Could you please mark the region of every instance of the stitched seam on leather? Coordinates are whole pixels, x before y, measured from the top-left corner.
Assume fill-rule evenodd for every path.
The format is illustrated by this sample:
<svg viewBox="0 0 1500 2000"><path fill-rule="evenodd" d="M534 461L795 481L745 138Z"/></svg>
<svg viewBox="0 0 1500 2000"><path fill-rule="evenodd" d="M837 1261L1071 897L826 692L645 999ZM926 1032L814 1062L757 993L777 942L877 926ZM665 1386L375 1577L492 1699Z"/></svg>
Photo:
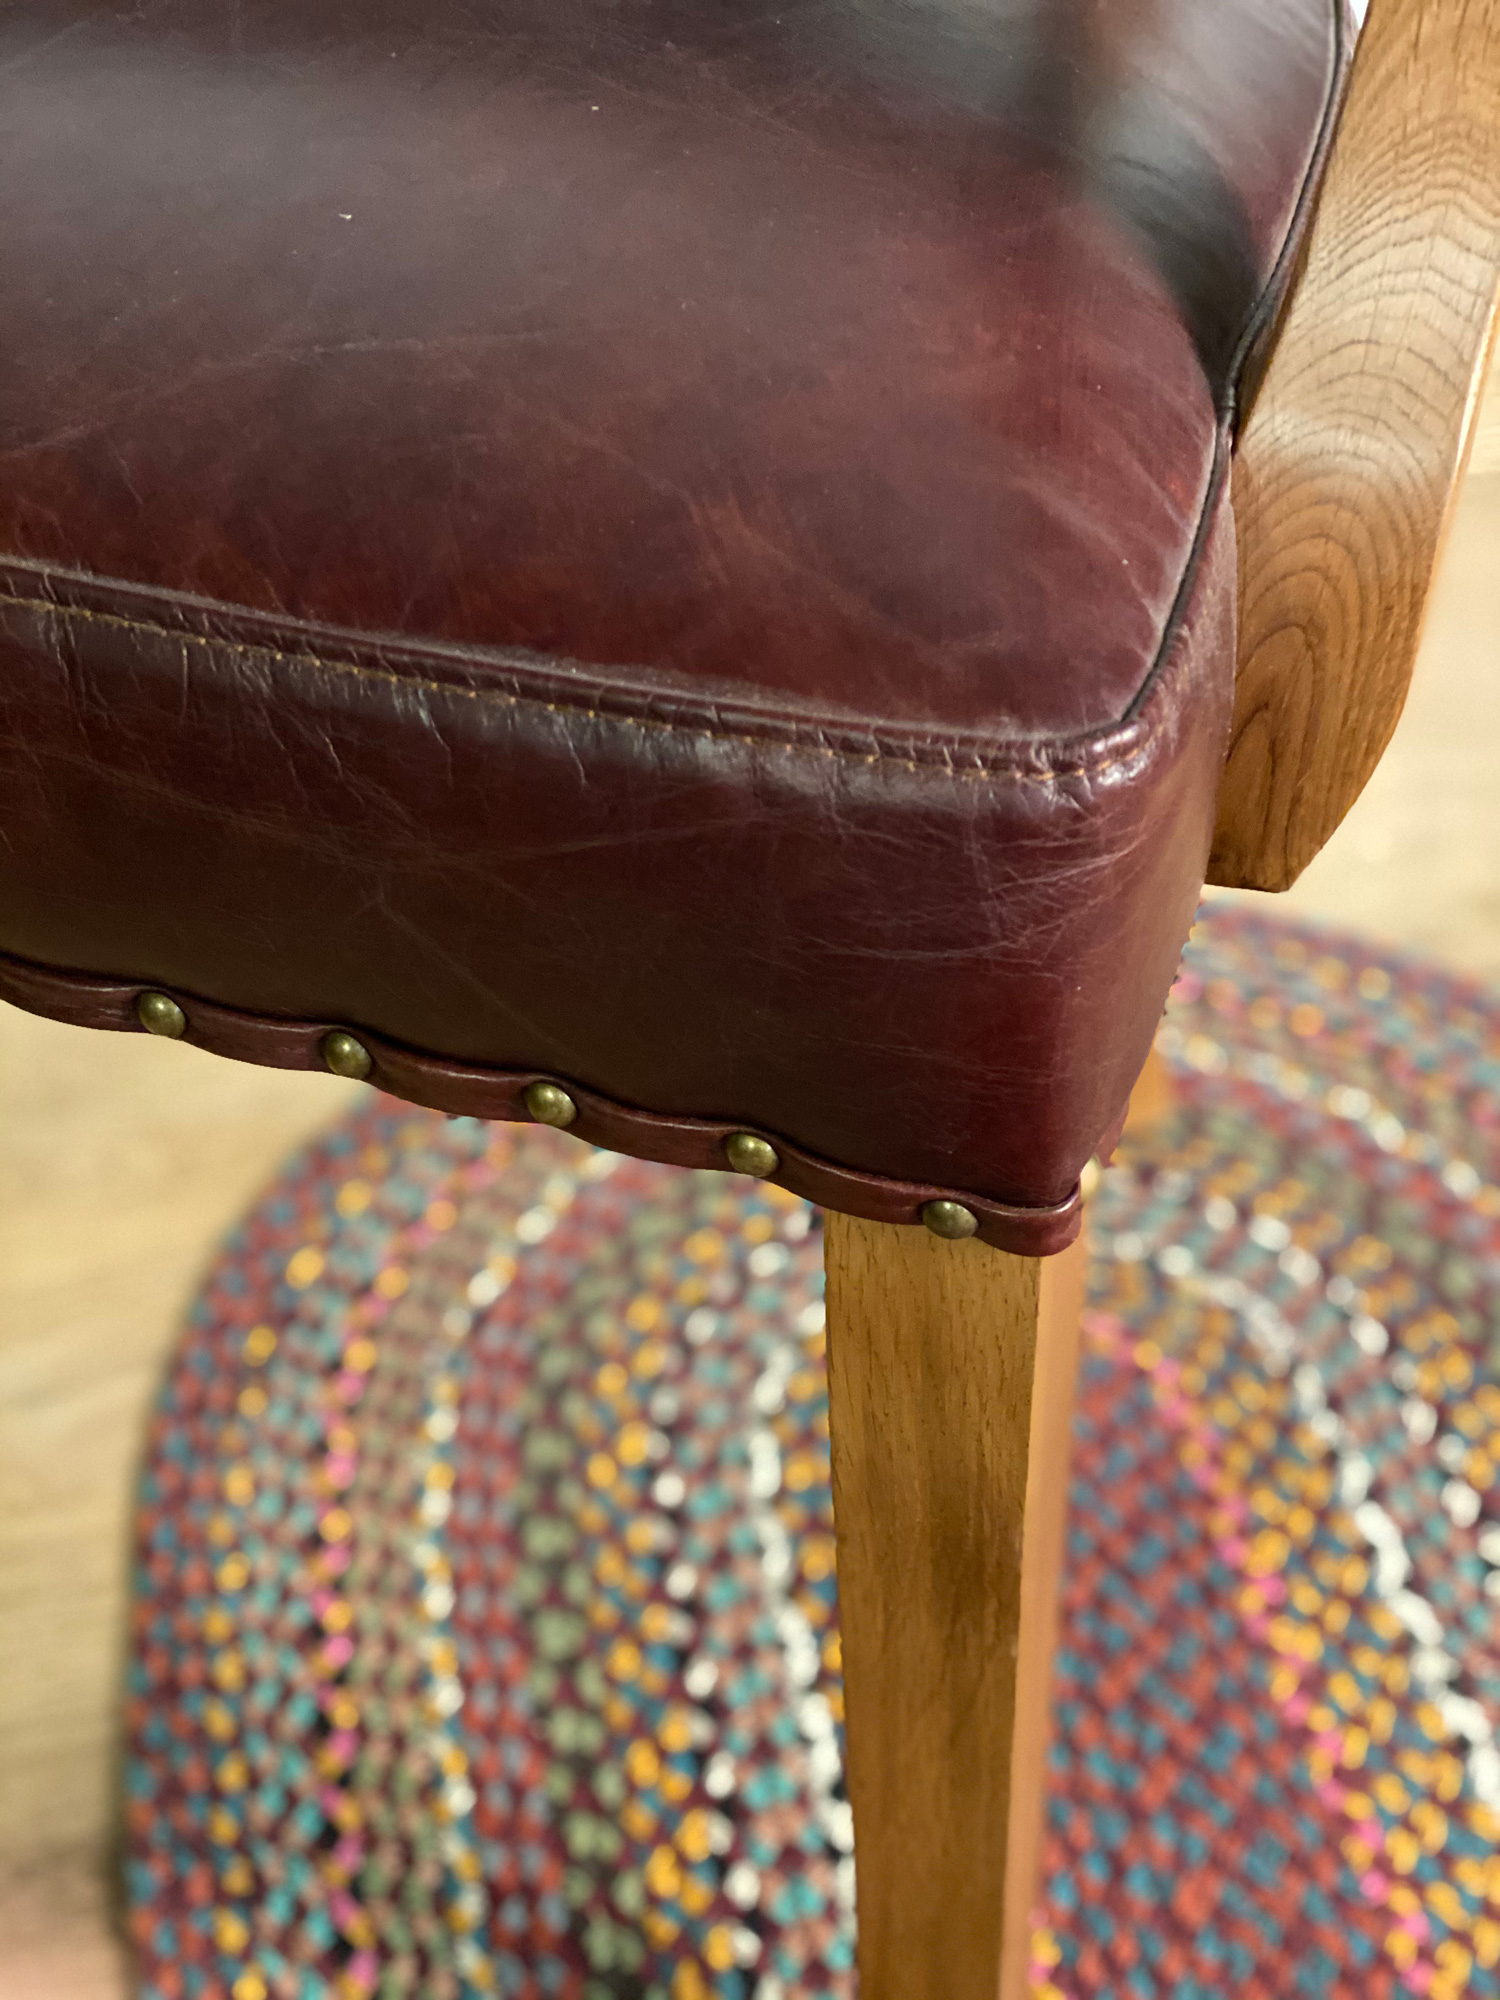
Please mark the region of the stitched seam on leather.
<svg viewBox="0 0 1500 2000"><path fill-rule="evenodd" d="M735 731L719 731L703 726L496 689L473 687L307 651L293 652L267 644L219 638L113 612L59 604L49 599L0 593L0 603L32 610L61 621L80 620L194 645L210 652L250 655L430 692L453 695L510 708L527 708L692 739L817 756L850 764L941 774L955 780L978 781L999 776L1044 786L1071 777L1103 777L1124 769L1150 747L1160 732L1143 730L1127 749L1065 764L1055 762L1035 770L976 753L980 761L963 767L939 755L930 760L898 757L879 750L864 753L790 737ZM1034 753L1039 759L1047 755L1044 743Z"/></svg>

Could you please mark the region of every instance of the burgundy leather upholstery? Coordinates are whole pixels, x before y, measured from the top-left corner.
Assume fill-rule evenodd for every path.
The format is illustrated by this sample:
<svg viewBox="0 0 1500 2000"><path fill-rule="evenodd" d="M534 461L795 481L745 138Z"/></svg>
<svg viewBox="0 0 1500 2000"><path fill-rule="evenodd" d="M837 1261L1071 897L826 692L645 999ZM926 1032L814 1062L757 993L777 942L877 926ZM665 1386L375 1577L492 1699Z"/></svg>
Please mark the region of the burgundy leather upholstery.
<svg viewBox="0 0 1500 2000"><path fill-rule="evenodd" d="M195 1041L252 1060L315 1065L322 1031L347 1025L376 1053L376 1080L422 1102L510 1117L538 1074L574 1089L584 1138L707 1165L733 1129L769 1136L793 1186L849 1210L910 1220L934 1193L968 1200L991 1242L1046 1250L1073 1233L1079 1169L1118 1120L1163 1002L1203 877L1233 674L1233 549L1224 469L1238 390L1271 321L1336 102L1341 43L1332 0L788 0L779 12L704 0L192 0L22 0L8 34L0 259L6 344L0 552L0 992L60 1017L130 1029L143 986L178 997Z"/></svg>

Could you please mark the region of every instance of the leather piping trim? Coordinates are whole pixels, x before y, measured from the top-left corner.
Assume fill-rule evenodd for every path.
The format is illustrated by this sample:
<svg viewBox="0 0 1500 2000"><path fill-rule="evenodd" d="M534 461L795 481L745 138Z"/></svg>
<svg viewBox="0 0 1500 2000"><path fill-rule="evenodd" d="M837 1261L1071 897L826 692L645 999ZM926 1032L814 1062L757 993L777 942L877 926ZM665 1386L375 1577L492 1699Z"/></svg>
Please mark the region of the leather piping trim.
<svg viewBox="0 0 1500 2000"><path fill-rule="evenodd" d="M683 699L680 714L653 713L671 700L659 690L631 683L624 668L618 684L598 683L577 694L577 680L600 669L510 650L469 648L284 620L248 608L54 567L19 557L0 558L0 604L68 623L108 624L137 635L219 654L238 654L512 708L521 708L698 740L813 756L867 768L898 769L962 782L998 779L1037 784L1106 776L1134 762L1151 743L1154 731L1138 712L1157 677L1158 658L1125 718L1061 738L999 740L969 730L890 738L874 728L851 727L847 720L764 710L749 702L717 700L708 714ZM1197 552L1212 522L1207 500L1173 613L1174 624L1195 580ZM1222 441L1206 493L1211 497L1222 482ZM160 616L132 615L138 606Z"/></svg>
<svg viewBox="0 0 1500 2000"><path fill-rule="evenodd" d="M1285 300L1285 288L1297 261L1342 107L1348 65L1345 0L1331 0L1333 28L1328 92L1299 192L1276 261L1247 317L1236 346L1218 409L1218 431L1214 459L1191 545L1156 656L1120 719L1125 726L1137 719L1156 686L1187 611L1216 513L1216 503L1228 473L1241 416L1240 394L1247 371L1260 354L1261 339L1269 337Z"/></svg>
<svg viewBox="0 0 1500 2000"><path fill-rule="evenodd" d="M1329 89L1300 190L1276 261L1246 320L1227 375L1219 413L1234 437L1248 411L1240 406L1245 375L1261 342L1271 333L1286 296L1301 250L1309 221L1322 187L1323 176L1345 99L1345 90L1352 54L1348 0L1331 0L1333 27Z"/></svg>
<svg viewBox="0 0 1500 2000"><path fill-rule="evenodd" d="M168 992L188 1016L185 1041L216 1054L269 1067L322 1071L321 1040L335 1028L354 1033L372 1057L371 1083L392 1096L454 1116L531 1123L523 1093L536 1080L562 1083L579 1108L571 1135L598 1147L681 1168L729 1170L722 1146L731 1133L757 1129L734 1121L659 1114L620 1104L570 1081L538 1070L481 1067L417 1051L350 1022L282 1019L249 1013L151 982L111 978L48 967L0 953L0 997L30 1012L88 1028L144 1033L134 1008L142 991ZM1065 1201L1052 1207L1011 1206L955 1189L899 1181L830 1163L773 1133L758 1132L775 1147L781 1165L772 1179L789 1191L823 1207L889 1224L921 1224L921 1206L934 1199L959 1200L976 1214L979 1239L1010 1254L1032 1257L1056 1254L1073 1241L1082 1223L1082 1199L1077 1186Z"/></svg>

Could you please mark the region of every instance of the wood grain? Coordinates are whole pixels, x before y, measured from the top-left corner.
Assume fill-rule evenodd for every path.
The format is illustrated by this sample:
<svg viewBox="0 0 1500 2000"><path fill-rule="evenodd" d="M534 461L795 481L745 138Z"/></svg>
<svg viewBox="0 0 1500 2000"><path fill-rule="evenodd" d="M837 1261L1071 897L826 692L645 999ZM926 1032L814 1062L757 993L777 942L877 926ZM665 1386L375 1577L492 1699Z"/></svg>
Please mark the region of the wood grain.
<svg viewBox="0 0 1500 2000"><path fill-rule="evenodd" d="M1409 683L1431 579L1473 427L1500 277L1500 0L1372 0L1299 281L1235 459L1233 491L1240 568L1239 657L1234 723L1208 879L1219 885L1279 889L1293 883L1357 798L1396 725Z"/></svg>
<svg viewBox="0 0 1500 2000"><path fill-rule="evenodd" d="M1487 382L1481 396L1468 461L1468 476L1473 478L1500 471L1500 357L1496 341L1492 339Z"/></svg>
<svg viewBox="0 0 1500 2000"><path fill-rule="evenodd" d="M1038 1894L1045 1811L1052 1675L1064 1561L1076 1377L1087 1274L1086 1239L1081 1235L1069 1251L1042 1264L1026 1488L1014 1725L1012 1739L999 2000L1026 2000L1030 1992L1031 1920Z"/></svg>
<svg viewBox="0 0 1500 2000"><path fill-rule="evenodd" d="M1025 1992L1024 1941L1035 1876L1048 1677L1066 1488L1074 1313L1081 1290L1080 1251L1041 1266L980 1246L831 1214L825 1217L833 1480L847 1726L847 1779L855 1822L861 2000L995 2000L1005 1928L1011 1932L1006 2000Z"/></svg>

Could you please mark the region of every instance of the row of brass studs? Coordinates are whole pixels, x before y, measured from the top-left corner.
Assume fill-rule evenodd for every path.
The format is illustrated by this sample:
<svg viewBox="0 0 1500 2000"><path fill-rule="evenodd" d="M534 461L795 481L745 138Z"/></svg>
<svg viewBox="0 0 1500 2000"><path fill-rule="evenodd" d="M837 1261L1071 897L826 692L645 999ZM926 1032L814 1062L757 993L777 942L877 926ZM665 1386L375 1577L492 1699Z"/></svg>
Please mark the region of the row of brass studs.
<svg viewBox="0 0 1500 2000"><path fill-rule="evenodd" d="M781 1163L777 1151L766 1139L748 1132L734 1132L724 1139L723 1149L728 1165L738 1173L763 1180L777 1173ZM373 1070L373 1060L364 1045L347 1030L335 1029L324 1035L319 1049L325 1066L332 1074L355 1080L366 1080ZM575 1123L579 1109L568 1091L550 1081L538 1080L528 1086L522 1100L535 1122L563 1130ZM148 990L138 995L134 1009L142 1026L150 1033L176 1040L184 1035L189 1022L181 1006L166 994ZM949 1199L935 1199L924 1204L920 1212L923 1223L935 1235L952 1241L972 1237L978 1230L978 1217L965 1205Z"/></svg>
<svg viewBox="0 0 1500 2000"><path fill-rule="evenodd" d="M735 1171L756 1178L768 1178L777 1171L781 1163L775 1148L763 1138L747 1132L736 1132L724 1139L723 1148L728 1163ZM569 1128L578 1117L577 1105L569 1093L558 1084L538 1079L527 1087L522 1099L532 1118L542 1124L561 1129Z"/></svg>
<svg viewBox="0 0 1500 2000"><path fill-rule="evenodd" d="M373 1072L373 1061L368 1051L358 1039L346 1030L334 1029L323 1037L319 1048L325 1066L332 1074L355 1080L365 1080ZM142 1026L152 1034L172 1039L183 1038L188 1026L187 1016L181 1006L169 996L158 991L144 991L136 997L135 1012Z"/></svg>
<svg viewBox="0 0 1500 2000"><path fill-rule="evenodd" d="M763 1179L775 1175L781 1164L777 1151L765 1138L742 1131L729 1134L723 1142L723 1151L729 1167L746 1176ZM553 1082L537 1080L526 1089L523 1100L530 1115L540 1123L563 1130L575 1123L578 1107L569 1092ZM921 1220L934 1235L949 1239L964 1239L977 1233L978 1219L970 1209L955 1201L942 1199L926 1202L921 1211Z"/></svg>

